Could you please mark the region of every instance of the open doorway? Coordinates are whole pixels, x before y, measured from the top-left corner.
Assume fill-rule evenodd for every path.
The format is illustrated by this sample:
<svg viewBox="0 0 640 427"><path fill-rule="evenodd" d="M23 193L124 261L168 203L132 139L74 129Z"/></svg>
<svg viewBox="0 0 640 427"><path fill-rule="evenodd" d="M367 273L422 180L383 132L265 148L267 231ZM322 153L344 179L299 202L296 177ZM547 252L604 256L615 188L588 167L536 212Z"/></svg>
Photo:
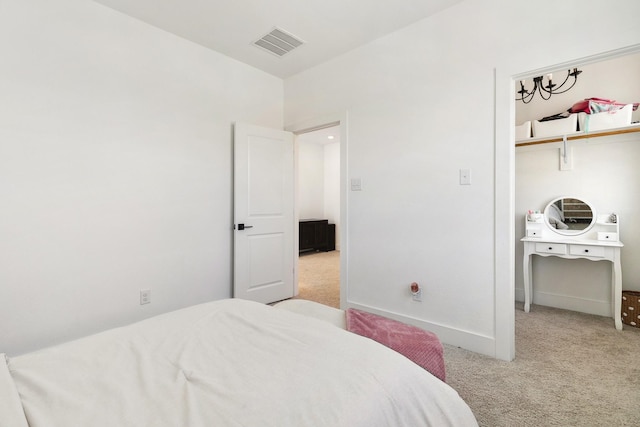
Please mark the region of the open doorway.
<svg viewBox="0 0 640 427"><path fill-rule="evenodd" d="M631 47L603 53L586 58L535 70L523 72L522 68L500 67L495 70L496 90L495 129L495 168L496 172L495 193L495 258L496 262L495 325L495 357L505 360L513 360L515 356L515 317L514 302L516 298L516 277L521 277L521 273L516 274L516 266L522 263L521 256L516 257L516 248L521 244L520 239L524 230L524 212L532 207L532 203L527 203L526 208L521 208L521 196L516 206L516 162L515 137L516 113L515 94L520 80L536 75L544 75L560 69L567 69L639 52L640 46L636 45ZM554 168L559 164L556 156Z"/></svg>
<svg viewBox="0 0 640 427"><path fill-rule="evenodd" d="M298 134L296 138L298 149L298 197L299 239L298 277L298 297L338 308L340 307L340 184L340 125L334 125L326 128Z"/></svg>
<svg viewBox="0 0 640 427"><path fill-rule="evenodd" d="M619 319L619 308L615 310L613 297L620 298L610 289L613 264L598 262L606 257L567 257L562 254L531 257L532 274L523 274L523 256L528 259L521 238L526 237L525 223L531 228L537 222L526 212L539 211L540 230L558 241L586 241L598 248L600 225L611 212L625 219L619 229L626 248L620 252L626 283L637 283L640 271L631 260L638 257L635 251L638 226L633 215L640 207L640 200L632 195L637 194L639 176L637 168L640 114L636 106L640 99L640 83L636 77L640 71L640 54L637 50L623 55L614 54L593 60L577 61L573 66L582 71L575 85L568 91L543 98L537 94L525 104L519 100L515 103L515 131L531 125L531 132L516 132L515 171L515 243L516 247L515 276L516 301L521 302L525 299L525 283L531 282L533 299L536 304ZM567 208L549 203L559 198L568 202L574 199L590 201L591 210L574 203ZM574 69L570 66L553 70L544 76L544 83L551 76L561 76ZM557 208L549 211L545 221L545 206ZM616 230L615 241L622 240ZM562 228L578 230L564 232ZM605 78L615 74L615 79ZM518 80L516 89L522 86ZM565 234L573 234L569 240ZM538 243L543 236L536 237Z"/></svg>

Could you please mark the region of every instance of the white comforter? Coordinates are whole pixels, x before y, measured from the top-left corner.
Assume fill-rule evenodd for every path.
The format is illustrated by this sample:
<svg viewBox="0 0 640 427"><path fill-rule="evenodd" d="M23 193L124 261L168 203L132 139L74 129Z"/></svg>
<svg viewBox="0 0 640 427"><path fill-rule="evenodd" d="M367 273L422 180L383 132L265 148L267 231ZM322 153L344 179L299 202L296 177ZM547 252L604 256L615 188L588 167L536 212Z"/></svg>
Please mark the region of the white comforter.
<svg viewBox="0 0 640 427"><path fill-rule="evenodd" d="M275 427L476 426L476 421L469 408L453 389L399 354L375 342L316 319L252 302L234 299L208 303L170 313L55 347L9 359L7 365L11 377L1 374L6 368L0 359L1 399L18 400L6 394L16 389L29 427L144 427L215 427L238 426ZM1 408L0 425L9 427L8 422L24 416Z"/></svg>

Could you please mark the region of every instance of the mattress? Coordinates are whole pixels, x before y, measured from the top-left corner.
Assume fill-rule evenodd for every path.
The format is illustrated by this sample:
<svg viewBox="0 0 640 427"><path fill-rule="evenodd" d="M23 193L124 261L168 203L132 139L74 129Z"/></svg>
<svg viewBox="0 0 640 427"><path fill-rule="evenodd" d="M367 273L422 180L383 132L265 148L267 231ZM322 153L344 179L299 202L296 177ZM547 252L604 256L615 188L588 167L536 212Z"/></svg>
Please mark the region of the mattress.
<svg viewBox="0 0 640 427"><path fill-rule="evenodd" d="M73 426L111 427L174 426L346 427L407 426L477 426L471 410L452 388L399 354L373 341L346 331L328 322L249 301L230 299L198 305L47 349L7 359L0 373L2 400L9 398L13 410L0 413L0 426L4 427L23 416L30 427Z"/></svg>

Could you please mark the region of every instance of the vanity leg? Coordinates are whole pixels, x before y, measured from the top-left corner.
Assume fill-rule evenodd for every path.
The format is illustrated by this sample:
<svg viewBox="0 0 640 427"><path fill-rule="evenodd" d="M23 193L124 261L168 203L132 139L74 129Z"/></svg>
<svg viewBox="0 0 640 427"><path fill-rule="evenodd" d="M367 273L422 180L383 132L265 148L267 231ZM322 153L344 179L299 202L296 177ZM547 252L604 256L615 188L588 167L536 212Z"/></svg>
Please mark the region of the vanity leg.
<svg viewBox="0 0 640 427"><path fill-rule="evenodd" d="M528 250L528 242L525 246L525 253L523 259L523 268L524 290L525 295L524 310L526 312L530 312L531 296L532 291L531 286L532 282L531 261L531 256Z"/></svg>
<svg viewBox="0 0 640 427"><path fill-rule="evenodd" d="M617 330L622 330L621 311L622 288L621 279L621 271L620 252L619 248L616 248L614 258L612 269L613 303L613 314L615 326Z"/></svg>

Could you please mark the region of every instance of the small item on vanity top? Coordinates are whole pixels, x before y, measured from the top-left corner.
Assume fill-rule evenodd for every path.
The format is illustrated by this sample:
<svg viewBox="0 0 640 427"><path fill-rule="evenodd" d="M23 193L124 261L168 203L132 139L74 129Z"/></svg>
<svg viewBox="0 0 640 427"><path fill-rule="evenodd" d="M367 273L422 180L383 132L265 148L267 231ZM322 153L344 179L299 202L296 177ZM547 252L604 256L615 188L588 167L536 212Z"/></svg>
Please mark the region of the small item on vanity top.
<svg viewBox="0 0 640 427"><path fill-rule="evenodd" d="M613 223L617 223L617 215L614 213L612 213L609 218L610 222Z"/></svg>
<svg viewBox="0 0 640 427"><path fill-rule="evenodd" d="M542 220L543 216L539 210L532 211L534 210L529 210L527 216L527 220L531 222L538 222Z"/></svg>

